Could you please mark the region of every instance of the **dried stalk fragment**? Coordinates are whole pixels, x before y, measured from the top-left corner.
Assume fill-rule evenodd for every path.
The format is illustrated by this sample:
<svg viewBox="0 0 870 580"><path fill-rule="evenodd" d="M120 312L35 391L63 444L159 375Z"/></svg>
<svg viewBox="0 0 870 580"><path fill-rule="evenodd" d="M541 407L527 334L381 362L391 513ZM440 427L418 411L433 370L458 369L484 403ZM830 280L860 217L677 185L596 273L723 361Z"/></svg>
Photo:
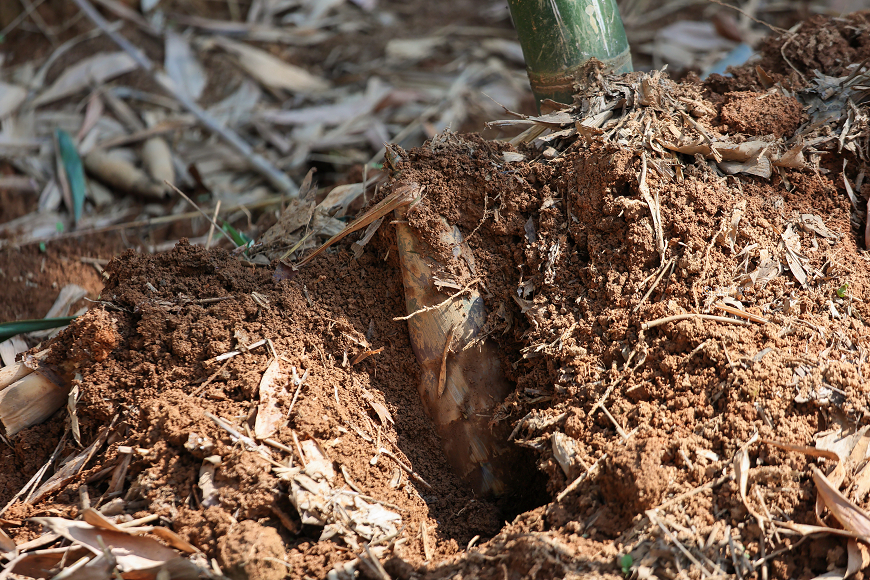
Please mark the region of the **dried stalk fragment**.
<svg viewBox="0 0 870 580"><path fill-rule="evenodd" d="M59 378L49 378L51 372L46 369L28 374L0 392L0 418L7 436L11 437L22 430L45 421L67 402L69 389L63 386Z"/></svg>

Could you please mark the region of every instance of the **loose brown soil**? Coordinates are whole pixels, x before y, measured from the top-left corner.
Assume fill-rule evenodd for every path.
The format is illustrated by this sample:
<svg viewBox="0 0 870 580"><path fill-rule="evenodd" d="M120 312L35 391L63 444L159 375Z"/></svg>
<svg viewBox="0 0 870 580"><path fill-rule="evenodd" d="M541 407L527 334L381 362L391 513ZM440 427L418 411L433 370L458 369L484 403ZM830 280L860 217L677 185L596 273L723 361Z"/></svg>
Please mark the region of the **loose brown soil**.
<svg viewBox="0 0 870 580"><path fill-rule="evenodd" d="M299 442L315 440L339 474L335 488L356 489L400 514L399 534L385 543L383 565L391 578L547 578L595 575L621 578L620 557L631 552L634 565L676 576L681 554L651 518L667 522L676 538L728 574L735 574L734 543L752 560L791 546L756 577L809 578L846 564L845 540L830 537L798 544L796 536L773 539L748 512L733 475L732 458L750 442L749 506L798 523L816 524L815 491L808 457L757 442L757 438L806 445L833 425L866 425L870 393L868 348L870 309L870 261L841 176L844 154L851 163L845 174L854 183L864 161L832 149L819 168L783 169L769 179L743 174L725 177L704 160L682 155L682 181L649 170L645 181L660 207L665 247L660 256L652 218L638 181L644 165L641 149L577 137L558 143L558 156L448 132L401 156L384 195L403 185L422 185L425 197L407 213L410 225L423 239L441 217L459 228L472 249L489 315L486 330L515 389L496 409L491 421L515 427L512 443L533 451L536 465L517 464L527 471L528 488L497 499L476 496L451 470L417 395L418 367L402 317L406 312L393 225L385 224L357 260L346 242L304 267L293 280L276 280L273 268L246 266L235 255L182 243L160 255L126 252L112 259L96 305L51 342L52 359L81 390L76 410L84 446L113 424L106 446L63 490L32 503L15 503L2 515L4 529L18 544L39 536L40 528L27 517L80 515L80 492L87 489L92 505L102 506L123 445L135 450L122 492L126 520L154 514L233 578L322 578L360 556L361 549L337 538L320 540L323 527L304 524L290 500L293 490L271 463L215 423L206 413L223 419L244 435L253 430L261 379L274 353L286 374L308 375L299 389L286 376L277 401L287 420L272 437L271 460L300 462ZM678 88L716 113L698 122L736 141L768 135L789 139L807 119L796 99L759 87L754 67L702 84L688 81ZM869 48L866 20L860 14L847 21L811 19L798 31L801 39L764 51L769 72L801 86L794 72L843 75L847 62L860 62ZM21 433L0 451L0 507L8 502L52 454L69 418L63 409L48 421ZM758 249L775 253L784 233L805 214L817 215L836 238L794 227L811 281L802 286L787 268L762 283L740 281L765 262ZM739 325L692 317L643 327L665 317L705 313L726 297L765 321ZM50 286L58 269L95 292L100 277L92 266L53 257L33 283ZM215 504L205 506L199 470L211 456L218 456ZM45 307L20 292L6 319ZM4 250L3 276L28 276L11 268L29 250ZM564 467L553 450L560 439L572 446L574 458ZM430 240L447 272L457 257ZM412 468L428 485L409 477L381 447ZM355 567L365 577L379 577L362 562ZM742 210L738 228L728 230L737 207ZM525 160L508 162L503 154L520 152ZM69 440L59 457L79 452ZM226 361L213 359L233 350L242 352Z"/></svg>

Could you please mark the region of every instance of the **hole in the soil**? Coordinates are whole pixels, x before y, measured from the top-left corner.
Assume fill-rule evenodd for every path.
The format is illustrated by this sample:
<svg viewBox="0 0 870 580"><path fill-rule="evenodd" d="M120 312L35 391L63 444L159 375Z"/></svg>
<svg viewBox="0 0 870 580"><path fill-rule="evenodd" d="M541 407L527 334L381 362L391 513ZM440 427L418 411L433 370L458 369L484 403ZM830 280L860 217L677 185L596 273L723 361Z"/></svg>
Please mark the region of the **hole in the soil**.
<svg viewBox="0 0 870 580"><path fill-rule="evenodd" d="M545 505L552 500L546 489L547 483L547 476L541 471L535 467L535 454L529 450L523 450L518 454L515 468L519 479L523 480L523 485L517 486L508 494L494 501L504 521L513 521L518 515Z"/></svg>
<svg viewBox="0 0 870 580"><path fill-rule="evenodd" d="M632 185L626 181L614 183L614 193L616 197L631 197L635 195L634 189Z"/></svg>

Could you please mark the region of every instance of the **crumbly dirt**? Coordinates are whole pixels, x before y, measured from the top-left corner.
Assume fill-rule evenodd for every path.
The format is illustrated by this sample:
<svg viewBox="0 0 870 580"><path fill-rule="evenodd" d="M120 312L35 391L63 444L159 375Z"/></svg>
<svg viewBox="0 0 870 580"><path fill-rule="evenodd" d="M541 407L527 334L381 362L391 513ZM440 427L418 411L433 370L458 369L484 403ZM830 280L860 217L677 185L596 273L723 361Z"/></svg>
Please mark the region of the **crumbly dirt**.
<svg viewBox="0 0 870 580"><path fill-rule="evenodd" d="M732 474L732 458L745 447L749 458L749 506L798 523L817 524L809 457L757 442L757 438L811 446L815 434L841 424L866 424L870 392L866 351L870 328L870 260L846 193L836 150L818 168L782 169L769 179L743 174L725 177L705 163L684 154L682 182L649 171L645 181L660 207L668 261L663 265L639 179L644 161L636 149L576 137L551 159L534 150L448 133L400 156L388 192L413 183L426 192L405 218L423 239L441 217L459 228L472 251L489 315L485 329L515 390L494 411L492 421L515 427L514 444L533 450L536 464L517 468L543 473L544 485L496 500L477 496L451 471L417 394L418 367L402 317L406 312L393 224L385 224L358 259L346 241L302 269L292 280L276 280L273 268L248 266L223 249L205 250L182 241L171 251L151 256L128 251L109 262L97 305L53 340L50 362L81 390L76 410L84 446L112 426L105 448L64 488L31 504L15 503L4 515L4 530L18 543L37 537L40 529L26 518L49 515L78 516L82 490L100 507L124 445L135 450L123 487L125 520L152 514L215 561L229 578L323 578L362 553L339 539L319 539L324 528L304 523L288 498L293 491L272 462L300 461L300 444L314 440L339 473L337 487L357 489L401 514L400 534L391 540L382 564L391 578L490 578L623 577L619 557L629 552L669 563L678 551L648 518L654 507L682 542L695 546L729 575L735 571L727 549L736 542L754 558L772 545L748 511ZM805 120L795 100L715 79L703 85L689 80L680 88L716 113L703 122L737 139L770 134L788 139ZM843 58L859 62L868 46L838 20L810 20L797 32L807 40L778 46L800 70L843 74ZM20 433L0 454L0 505L5 505L53 452L69 420L63 409L47 422ZM254 428L261 380L274 354L287 374L308 375L301 387L285 377L276 402L288 420L277 429L266 460L209 418L216 415L244 435ZM762 263L747 247L774 248L801 214L813 214L840 237L828 239L809 228L795 230L812 279L803 287L787 269L761 284L735 282ZM775 546L794 548L769 563L769 578L812 577L846 563L845 541L831 536L799 544L789 536ZM689 317L644 327L666 317L705 312L727 296L766 321L740 325ZM206 505L200 472L217 455L214 505ZM574 463L565 469L552 449L558 432L573 445ZM432 238L429 242L447 272L464 273L447 247ZM56 259L55 269L82 266L81 276L98 276L91 266ZM729 243L728 227L738 206L743 213ZM414 480L381 447L414 470ZM69 439L59 457L80 451ZM367 565L357 564L362 577L378 577ZM504 154L520 152L526 158L507 164ZM846 177L855 182L859 164L854 159ZM755 76L754 69L737 72L737 81ZM790 75L783 61L770 74ZM20 250L4 250L10 267Z"/></svg>
<svg viewBox="0 0 870 580"><path fill-rule="evenodd" d="M762 136L772 134L777 137L792 135L801 123L803 119L801 104L794 98L778 94L744 92L725 94L726 101L722 107L720 115L724 132L733 132L756 136Z"/></svg>

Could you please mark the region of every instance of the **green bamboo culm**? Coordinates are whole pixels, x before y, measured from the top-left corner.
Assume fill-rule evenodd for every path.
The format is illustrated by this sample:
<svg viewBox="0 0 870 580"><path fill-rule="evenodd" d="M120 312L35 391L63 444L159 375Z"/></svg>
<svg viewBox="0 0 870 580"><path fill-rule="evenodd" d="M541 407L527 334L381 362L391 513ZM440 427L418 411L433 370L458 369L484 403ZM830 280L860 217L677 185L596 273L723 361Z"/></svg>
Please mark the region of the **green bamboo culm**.
<svg viewBox="0 0 870 580"><path fill-rule="evenodd" d="M622 20L615 0L508 0L511 14L525 58L530 84L539 108L542 100L547 99L572 105L573 89L575 75L588 60L593 57L603 62L607 68L617 73L629 72L633 70L630 51Z"/></svg>

